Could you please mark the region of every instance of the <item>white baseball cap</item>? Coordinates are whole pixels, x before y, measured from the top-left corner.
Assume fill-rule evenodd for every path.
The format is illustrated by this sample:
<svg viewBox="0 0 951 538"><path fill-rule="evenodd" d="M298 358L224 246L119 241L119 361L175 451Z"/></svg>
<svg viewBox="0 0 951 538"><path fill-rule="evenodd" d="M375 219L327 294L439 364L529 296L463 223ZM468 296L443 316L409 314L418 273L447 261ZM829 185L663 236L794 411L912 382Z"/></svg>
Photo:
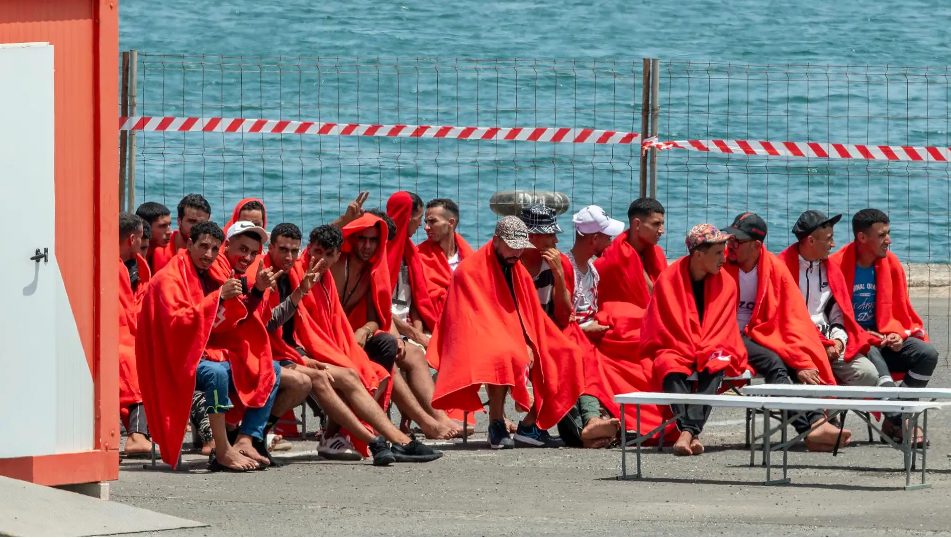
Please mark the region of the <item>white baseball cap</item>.
<svg viewBox="0 0 951 538"><path fill-rule="evenodd" d="M237 221L229 227L226 233L226 239L230 239L235 236L240 234L251 233L258 235L262 244L262 245L268 241L269 235L265 229L249 221Z"/></svg>
<svg viewBox="0 0 951 538"><path fill-rule="evenodd" d="M594 205L589 205L574 214L572 220L574 224L576 231L582 234L602 233L612 237L620 235L624 230L625 226L623 222L610 218L605 211L600 206Z"/></svg>

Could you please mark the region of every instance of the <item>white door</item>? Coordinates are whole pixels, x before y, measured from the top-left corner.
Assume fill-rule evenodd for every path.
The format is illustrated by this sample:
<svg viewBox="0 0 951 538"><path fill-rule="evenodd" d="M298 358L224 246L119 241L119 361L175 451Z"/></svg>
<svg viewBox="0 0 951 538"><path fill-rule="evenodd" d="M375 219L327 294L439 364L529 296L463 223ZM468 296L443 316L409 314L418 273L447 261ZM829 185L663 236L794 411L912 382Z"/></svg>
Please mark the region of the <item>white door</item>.
<svg viewBox="0 0 951 538"><path fill-rule="evenodd" d="M88 369L62 368L58 360L60 340L79 340L71 313L67 323L61 324L62 314L56 310L68 304L54 253L55 208L53 164L53 47L43 42L0 46L0 192L4 193L4 219L7 225L0 254L0 420L0 458L48 454L71 451L91 442L91 435L85 443L63 442L61 427L71 431L75 425L63 424L64 410L76 417L76 409L63 410L64 373L69 375L68 384L91 394ZM90 411L82 410L83 420L90 414L93 401L89 399ZM80 347L78 356L72 358L86 364ZM91 433L91 427L82 428Z"/></svg>

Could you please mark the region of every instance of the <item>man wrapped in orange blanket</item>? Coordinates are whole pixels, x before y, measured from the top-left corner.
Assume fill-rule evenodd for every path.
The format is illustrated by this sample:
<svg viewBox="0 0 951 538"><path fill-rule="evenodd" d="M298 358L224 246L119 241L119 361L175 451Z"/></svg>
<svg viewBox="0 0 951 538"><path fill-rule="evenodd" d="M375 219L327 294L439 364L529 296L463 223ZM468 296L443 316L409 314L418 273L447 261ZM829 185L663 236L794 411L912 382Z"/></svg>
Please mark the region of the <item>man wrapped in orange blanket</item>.
<svg viewBox="0 0 951 538"><path fill-rule="evenodd" d="M504 421L504 402L509 389L517 406L528 413L522 421L523 428L544 431L555 425L575 403L583 390L582 358L579 348L571 343L547 316L539 303L531 277L519 261L523 249L534 248L528 240L527 226L518 217L508 216L498 220L494 238L459 266L453 275L445 307L427 353L438 355L429 361L441 364L432 405L440 409L482 410L479 387L486 384L489 400L489 443L492 448L515 448ZM531 378L534 402L525 384Z"/></svg>
<svg viewBox="0 0 951 538"><path fill-rule="evenodd" d="M167 267L155 275L144 297L137 328L136 351L141 388L152 435L161 446L163 460L174 467L177 463L194 390L205 391L211 426L216 445L210 465L211 470L248 471L267 465L269 461L252 447L252 438L261 435L269 414L277 386L267 334L250 297L242 295L242 284L237 278L217 279L208 272L219 253L225 234L211 221L194 224L186 245L169 263ZM231 408L232 391L246 409L235 445L229 442L224 414ZM258 243L263 241L247 237L248 241Z"/></svg>
<svg viewBox="0 0 951 538"><path fill-rule="evenodd" d="M180 250L186 247L190 236L191 227L201 222L209 221L211 217L211 206L201 194L191 193L182 198L177 207L177 230L172 232L166 244L162 245L160 240L151 250L151 256L149 260L154 275L173 259Z"/></svg>
<svg viewBox="0 0 951 538"><path fill-rule="evenodd" d="M910 387L926 387L937 364L938 352L928 341L928 336L921 319L915 311L909 299L905 273L897 256L891 251L890 218L879 209L867 208L856 213L852 219L853 240L829 259L841 268L848 288L852 290L852 304L858 324L872 336L872 345L867 354L873 363L884 364L889 371L904 374L903 385ZM883 431L897 439L901 438L900 421L892 420L883 424ZM919 444L925 442L919 430L912 441Z"/></svg>
<svg viewBox="0 0 951 538"><path fill-rule="evenodd" d="M641 333L641 352L643 356L652 359L654 380L666 392L686 394L694 391L689 376L697 374L696 393L715 394L724 375L737 375L747 368L747 356L735 318L737 295L736 286L731 278L720 271L725 259L725 244L729 237L711 224L700 224L689 230L685 241L688 253L666 269L655 282L652 298L645 316ZM670 405L681 433L673 448L675 455L698 455L705 451L700 436L711 409L706 405Z"/></svg>
<svg viewBox="0 0 951 538"><path fill-rule="evenodd" d="M765 378L767 383L793 384L793 375L798 382L808 384L836 384L826 351L819 340L797 284L782 261L766 250L764 243L767 233L767 223L755 213L746 212L737 216L730 227L722 230L730 235L725 272L732 277L738 289L738 301L736 305L736 318L748 356L749 365ZM795 414L792 423L798 433L805 434L806 447L814 451L833 451L838 441L843 446L849 443L852 434L844 429L840 438L839 429L826 421L823 412L814 411Z"/></svg>
<svg viewBox="0 0 951 538"><path fill-rule="evenodd" d="M427 202L424 217L424 229L428 238L418 245L419 258L425 268L432 285L430 286L431 300L436 310L437 321L441 315L445 302L453 272L460 263L475 251L456 230L459 222L459 209L457 204L450 199L438 198ZM430 365L437 370L439 365Z"/></svg>
<svg viewBox="0 0 951 538"><path fill-rule="evenodd" d="M151 274L146 260L139 254L146 224L143 219L133 214L122 212L119 216L119 263L118 267L119 291L119 392L120 415L128 435L123 452L128 456L146 454L151 452L148 426L136 368L135 341L137 319L142 298L150 280Z"/></svg>

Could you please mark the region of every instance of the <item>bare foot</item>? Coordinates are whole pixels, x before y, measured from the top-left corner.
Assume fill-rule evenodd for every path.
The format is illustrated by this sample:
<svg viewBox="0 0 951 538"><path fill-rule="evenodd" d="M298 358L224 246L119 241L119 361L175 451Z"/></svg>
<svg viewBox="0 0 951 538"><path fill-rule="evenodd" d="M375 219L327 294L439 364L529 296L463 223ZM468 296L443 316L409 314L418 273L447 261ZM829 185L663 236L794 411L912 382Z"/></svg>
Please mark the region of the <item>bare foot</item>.
<svg viewBox="0 0 951 538"><path fill-rule="evenodd" d="M209 442L204 444L201 450L201 454L205 456L211 455L215 450L215 443L213 439Z"/></svg>
<svg viewBox="0 0 951 538"><path fill-rule="evenodd" d="M604 438L587 440L582 440L582 444L584 448L588 448L595 449L605 448L611 445L615 438L613 436Z"/></svg>
<svg viewBox="0 0 951 538"><path fill-rule="evenodd" d="M246 435L240 434L232 447L240 451L240 453L250 458L258 463L262 468L268 466L270 463L268 459L261 455L258 451L253 448L252 444L251 437Z"/></svg>
<svg viewBox="0 0 951 538"><path fill-rule="evenodd" d="M142 433L135 432L130 434L125 443L124 450L127 455L142 454L146 454L151 453L151 441Z"/></svg>
<svg viewBox="0 0 951 538"><path fill-rule="evenodd" d="M613 438L618 432L620 427L620 423L619 419L593 418L582 428L581 437L583 441L607 438Z"/></svg>
<svg viewBox="0 0 951 538"><path fill-rule="evenodd" d="M420 425L424 435L429 439L451 439L454 435L455 432L454 425L442 423L433 419L431 423L426 425Z"/></svg>
<svg viewBox="0 0 951 538"><path fill-rule="evenodd" d="M836 442L839 437L839 429L831 424L826 422L816 428L806 436L805 441L806 446L809 451L818 452L830 452L834 450L836 446ZM848 445L851 440L852 435L849 430L843 430L841 440L839 446L841 448Z"/></svg>
<svg viewBox="0 0 951 538"><path fill-rule="evenodd" d="M688 456L693 454L691 447L691 444L693 440L693 435L689 432L685 431L680 434L678 439L672 448L674 455L681 456Z"/></svg>
<svg viewBox="0 0 951 538"><path fill-rule="evenodd" d="M694 437L691 441L689 446L693 456L700 455L704 452L704 446L700 441L699 437Z"/></svg>
<svg viewBox="0 0 951 538"><path fill-rule="evenodd" d="M259 468L259 464L254 460L244 455L234 446L226 450L216 451L215 458L220 465L238 471L250 471Z"/></svg>
<svg viewBox="0 0 951 538"><path fill-rule="evenodd" d="M455 437L462 437L463 429L463 425L462 421L452 420L455 426L459 432ZM466 425L465 428L467 435L473 435L475 431L474 425Z"/></svg>

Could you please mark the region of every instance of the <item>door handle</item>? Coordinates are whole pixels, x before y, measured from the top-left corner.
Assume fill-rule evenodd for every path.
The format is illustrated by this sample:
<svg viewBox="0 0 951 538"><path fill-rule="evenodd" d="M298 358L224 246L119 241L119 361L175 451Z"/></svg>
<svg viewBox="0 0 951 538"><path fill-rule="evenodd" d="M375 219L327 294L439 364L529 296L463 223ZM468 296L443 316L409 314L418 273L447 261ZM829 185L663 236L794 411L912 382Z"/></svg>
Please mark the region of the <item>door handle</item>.
<svg viewBox="0 0 951 538"><path fill-rule="evenodd" d="M48 248L43 248L42 252L38 247L35 251L35 255L30 257L30 260L39 263L41 260L48 263Z"/></svg>

